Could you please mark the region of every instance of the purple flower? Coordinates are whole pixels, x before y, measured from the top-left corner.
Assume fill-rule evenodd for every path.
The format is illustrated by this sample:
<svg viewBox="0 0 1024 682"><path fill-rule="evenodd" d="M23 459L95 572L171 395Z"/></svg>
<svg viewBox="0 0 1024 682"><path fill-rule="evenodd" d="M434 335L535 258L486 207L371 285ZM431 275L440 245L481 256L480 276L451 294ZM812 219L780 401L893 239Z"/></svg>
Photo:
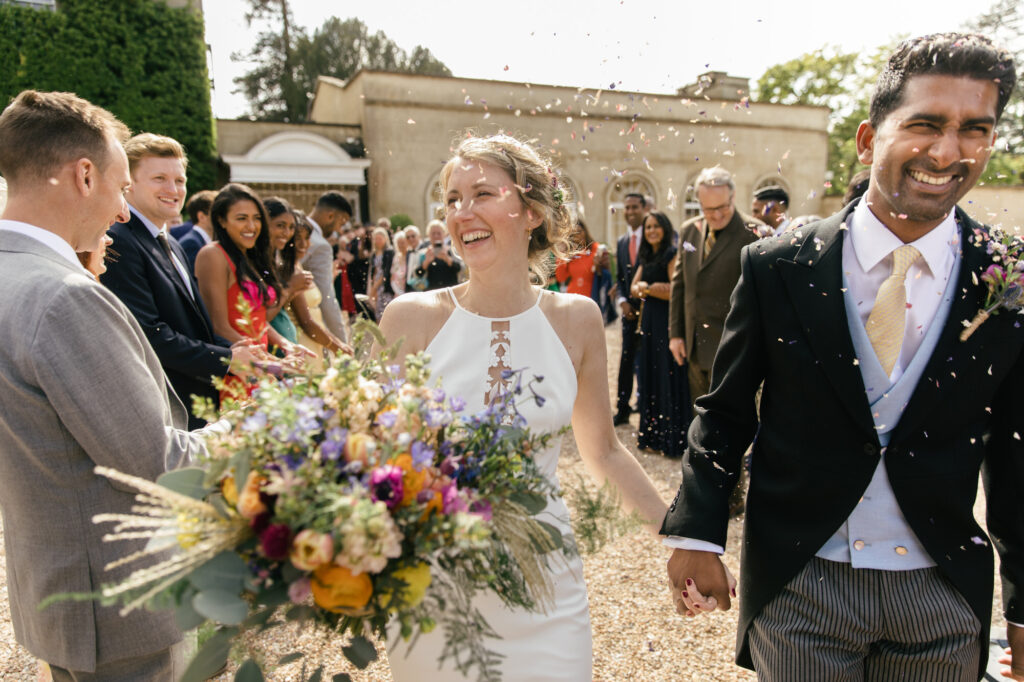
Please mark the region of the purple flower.
<svg viewBox="0 0 1024 682"><path fill-rule="evenodd" d="M683 249L687 252L695 252L696 248L693 244L688 241L684 241L682 244Z"/></svg>
<svg viewBox="0 0 1024 682"><path fill-rule="evenodd" d="M465 408L466 404L465 400L456 396L451 398L449 403L450 407L453 412L461 412Z"/></svg>
<svg viewBox="0 0 1024 682"><path fill-rule="evenodd" d="M384 465L373 470L370 477L370 489L373 499L384 502L390 509L394 509L401 501L403 497L403 472L399 467L391 465Z"/></svg>
<svg viewBox="0 0 1024 682"><path fill-rule="evenodd" d="M455 474L458 469L458 461L452 457L447 457L441 464L440 469L443 475L451 477Z"/></svg>
<svg viewBox="0 0 1024 682"><path fill-rule="evenodd" d="M376 423L386 429L392 429L395 425L397 421L397 414L393 411L389 410L378 415Z"/></svg>
<svg viewBox="0 0 1024 682"><path fill-rule="evenodd" d="M241 427L244 432L254 432L262 430L267 426L267 415L261 412L257 412L244 420Z"/></svg>
<svg viewBox="0 0 1024 682"><path fill-rule="evenodd" d="M275 560L281 560L287 557L289 552L292 534L290 527L285 524L271 524L263 530L260 536L260 541L262 552L268 559Z"/></svg>
<svg viewBox="0 0 1024 682"><path fill-rule="evenodd" d="M425 416L425 422L428 427L433 428L437 428L450 423L450 419L443 410L437 409L429 409Z"/></svg>
<svg viewBox="0 0 1024 682"><path fill-rule="evenodd" d="M446 395L443 389L439 388L435 388L432 392L432 399L436 402L440 403L444 401Z"/></svg>
<svg viewBox="0 0 1024 682"><path fill-rule="evenodd" d="M332 461L336 461L340 458L347 440L348 433L347 429L337 427L333 427L325 433L325 438L320 447L322 456L326 459Z"/></svg>
<svg viewBox="0 0 1024 682"><path fill-rule="evenodd" d="M492 517L492 509L491 504L488 500L480 499L473 502L470 506L470 512L479 516L485 521L491 521Z"/></svg>
<svg viewBox="0 0 1024 682"><path fill-rule="evenodd" d="M412 443L411 454L414 468L420 470L430 464L434 458L435 451L426 444L420 441L416 441Z"/></svg>

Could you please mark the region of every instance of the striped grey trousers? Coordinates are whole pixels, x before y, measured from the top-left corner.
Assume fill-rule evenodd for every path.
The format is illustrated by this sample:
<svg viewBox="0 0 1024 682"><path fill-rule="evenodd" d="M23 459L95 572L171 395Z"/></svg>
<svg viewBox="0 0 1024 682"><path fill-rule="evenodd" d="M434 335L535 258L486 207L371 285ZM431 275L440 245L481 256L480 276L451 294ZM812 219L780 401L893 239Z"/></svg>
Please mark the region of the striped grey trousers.
<svg viewBox="0 0 1024 682"><path fill-rule="evenodd" d="M935 568L906 571L889 571L852 568L851 564L828 561L815 557L753 620L747 637L759 682L974 682L978 680L980 622L961 596Z"/></svg>

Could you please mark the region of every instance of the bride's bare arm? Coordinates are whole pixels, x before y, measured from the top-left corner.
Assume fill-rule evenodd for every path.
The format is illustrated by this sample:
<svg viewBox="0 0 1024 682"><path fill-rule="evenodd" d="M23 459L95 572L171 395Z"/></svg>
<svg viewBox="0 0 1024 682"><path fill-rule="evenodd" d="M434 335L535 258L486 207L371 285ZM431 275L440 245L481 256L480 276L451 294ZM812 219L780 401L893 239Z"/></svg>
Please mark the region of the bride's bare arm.
<svg viewBox="0 0 1024 682"><path fill-rule="evenodd" d="M573 412L572 425L579 451L589 474L599 485L607 481L617 489L626 510L637 512L651 533L657 535L667 507L644 470L633 456L618 439L613 426L609 390L604 326L600 310L592 300L582 298L573 304L572 316L574 323L569 333L571 345L578 345L582 352L578 367L578 390Z"/></svg>

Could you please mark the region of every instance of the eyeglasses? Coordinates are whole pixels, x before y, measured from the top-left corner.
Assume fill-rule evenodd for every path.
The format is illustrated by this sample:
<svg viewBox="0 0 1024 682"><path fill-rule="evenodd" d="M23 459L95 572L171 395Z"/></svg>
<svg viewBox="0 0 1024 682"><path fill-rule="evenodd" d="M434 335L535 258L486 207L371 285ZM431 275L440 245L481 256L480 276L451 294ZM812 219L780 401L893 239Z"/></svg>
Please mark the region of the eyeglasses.
<svg viewBox="0 0 1024 682"><path fill-rule="evenodd" d="M702 213L706 215L713 213L723 213L730 209L732 205L731 200L724 204L718 206L712 207L706 207L702 205L701 208Z"/></svg>

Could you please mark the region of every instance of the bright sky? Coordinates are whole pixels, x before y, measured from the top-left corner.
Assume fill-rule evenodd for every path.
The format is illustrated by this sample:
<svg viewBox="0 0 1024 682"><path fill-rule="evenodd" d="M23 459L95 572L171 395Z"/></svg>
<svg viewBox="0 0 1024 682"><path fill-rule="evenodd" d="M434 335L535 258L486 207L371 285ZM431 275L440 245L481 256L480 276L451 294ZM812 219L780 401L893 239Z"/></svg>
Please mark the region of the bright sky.
<svg viewBox="0 0 1024 682"><path fill-rule="evenodd" d="M373 31L382 30L408 52L417 44L425 46L457 76L594 88L605 88L671 94L706 71L716 70L756 80L766 68L828 44L846 51L871 50L897 36L959 29L990 2L859 0L850 3L786 0L530 0L492 5L473 0L447 0L416 2L409 0L367 0L356 3L330 3L319 0L290 0L297 23L311 30L329 16L358 16ZM230 61L232 52L247 51L257 32L244 24L245 0L203 0L214 88L213 106L216 117L233 118L246 112L245 98L234 94L232 79L245 71L245 65Z"/></svg>

